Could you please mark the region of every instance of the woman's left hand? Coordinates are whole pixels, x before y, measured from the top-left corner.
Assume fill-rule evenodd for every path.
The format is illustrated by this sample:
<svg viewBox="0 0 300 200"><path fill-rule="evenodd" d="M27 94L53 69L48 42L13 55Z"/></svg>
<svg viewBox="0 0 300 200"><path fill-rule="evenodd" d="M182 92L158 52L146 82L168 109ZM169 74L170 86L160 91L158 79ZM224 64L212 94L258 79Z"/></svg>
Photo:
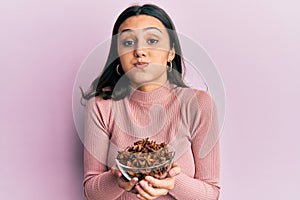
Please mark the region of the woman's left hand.
<svg viewBox="0 0 300 200"><path fill-rule="evenodd" d="M136 196L140 199L147 200L155 199L161 196L166 195L168 194L169 190L174 189L175 179L178 174L180 174L181 170L180 166L176 163L173 163L172 167L168 174L168 177L164 179L160 180L150 176L145 177L145 179L139 182L139 184L134 188L140 193Z"/></svg>

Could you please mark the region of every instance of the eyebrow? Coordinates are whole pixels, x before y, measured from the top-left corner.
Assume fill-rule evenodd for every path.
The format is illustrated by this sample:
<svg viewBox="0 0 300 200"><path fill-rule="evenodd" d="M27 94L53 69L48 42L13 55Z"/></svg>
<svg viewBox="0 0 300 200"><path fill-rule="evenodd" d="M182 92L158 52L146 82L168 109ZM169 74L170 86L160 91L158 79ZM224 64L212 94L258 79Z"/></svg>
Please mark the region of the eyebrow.
<svg viewBox="0 0 300 200"><path fill-rule="evenodd" d="M159 28L155 27L147 27L142 29L143 31L143 32L153 29L157 30L162 33L162 32ZM133 30L131 29L125 29L121 31L120 35L125 32L133 32Z"/></svg>

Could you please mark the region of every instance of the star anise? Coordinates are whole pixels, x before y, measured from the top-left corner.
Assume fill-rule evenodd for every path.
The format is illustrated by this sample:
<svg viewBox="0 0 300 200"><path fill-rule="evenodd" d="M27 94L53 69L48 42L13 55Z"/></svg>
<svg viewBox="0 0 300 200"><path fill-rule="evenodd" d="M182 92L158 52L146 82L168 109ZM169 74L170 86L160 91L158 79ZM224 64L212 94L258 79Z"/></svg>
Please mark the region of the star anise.
<svg viewBox="0 0 300 200"><path fill-rule="evenodd" d="M156 178L162 179L166 176L166 172L170 169L170 164L166 162L172 158L174 152L168 150L167 145L165 142L158 144L154 141L149 141L149 138L145 138L145 139L134 142L134 145L128 147L123 151L118 152L117 160L124 165L138 169L134 170L127 170L128 174L133 177L137 177L141 179L148 175L153 176ZM161 168L151 170L150 166L151 167L163 164L163 163L167 163L160 167Z"/></svg>

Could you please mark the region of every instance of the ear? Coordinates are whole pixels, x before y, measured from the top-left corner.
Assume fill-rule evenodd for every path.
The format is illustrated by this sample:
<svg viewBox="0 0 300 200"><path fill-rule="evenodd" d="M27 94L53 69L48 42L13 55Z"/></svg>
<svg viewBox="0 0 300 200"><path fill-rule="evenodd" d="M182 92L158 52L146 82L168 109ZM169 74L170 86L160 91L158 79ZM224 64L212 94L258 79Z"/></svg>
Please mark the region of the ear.
<svg viewBox="0 0 300 200"><path fill-rule="evenodd" d="M171 62L175 57L175 55L176 51L175 53L174 43L172 49L170 49L168 56L168 62Z"/></svg>

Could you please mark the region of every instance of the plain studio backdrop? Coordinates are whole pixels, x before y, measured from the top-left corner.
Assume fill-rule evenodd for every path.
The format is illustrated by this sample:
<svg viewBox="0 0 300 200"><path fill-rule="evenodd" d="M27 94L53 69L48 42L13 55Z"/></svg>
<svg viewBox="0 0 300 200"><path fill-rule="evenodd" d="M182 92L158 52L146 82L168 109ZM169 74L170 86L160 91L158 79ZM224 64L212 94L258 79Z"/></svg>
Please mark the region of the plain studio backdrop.
<svg viewBox="0 0 300 200"><path fill-rule="evenodd" d="M263 200L267 199L278 200L295 200L299 198L300 161L298 120L300 96L299 84L300 56L296 55L300 49L300 16L298 10L300 4L296 1L263 0L195 1L188 0L182 1L104 1L63 0L59 1L12 0L0 2L0 52L0 85L1 89L0 120L0 199L11 200L27 199L60 200L83 200L82 179L82 145L75 127L72 114L72 92L76 74L84 60L95 46L109 38L116 18L123 9L134 3L155 3L165 9L173 20L179 32L187 36L203 46L215 63L222 77L226 92L226 113L224 126L221 135L221 200Z"/></svg>

